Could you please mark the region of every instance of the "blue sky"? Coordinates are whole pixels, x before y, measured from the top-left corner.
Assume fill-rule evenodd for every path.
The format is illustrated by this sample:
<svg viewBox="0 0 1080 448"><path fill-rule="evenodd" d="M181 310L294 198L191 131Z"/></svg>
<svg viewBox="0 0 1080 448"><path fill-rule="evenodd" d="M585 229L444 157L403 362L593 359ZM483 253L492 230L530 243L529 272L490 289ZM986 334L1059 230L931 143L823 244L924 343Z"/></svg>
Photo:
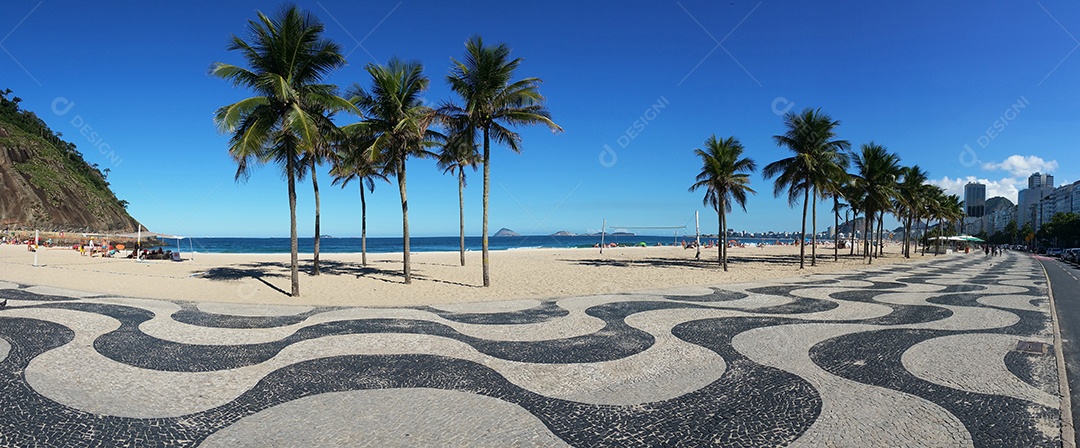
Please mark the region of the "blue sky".
<svg viewBox="0 0 1080 448"><path fill-rule="evenodd" d="M711 134L738 137L759 167L788 155L771 138L783 132L782 112L817 107L842 122L838 134L856 146L874 140L900 155L904 164L920 164L936 183L959 195L969 178L988 182L988 195L1014 198L1032 170L1054 173L1058 184L1080 178L1074 155L1080 114L1076 83L1080 70L1080 2L951 2L543 2L323 2L298 2L324 22L327 36L342 44L350 64L327 78L340 86L367 82L362 66L396 56L423 61L432 86L426 97L433 102L451 98L445 80L451 57L460 57L469 35L508 44L523 61L517 76L539 76L553 119L566 130L556 135L543 128L522 128L523 154L493 148L490 231L505 227L527 234L597 231L603 219L621 226L692 226L693 211L701 210L703 231L716 232L716 214L701 205L701 193L686 192L701 165L692 152ZM128 2L120 4L18 1L8 5L0 22L0 88L12 88L23 103L80 148L86 159L110 170L108 180L134 216L152 230L195 236L288 236L286 185L275 166L258 167L247 182L236 184L225 137L211 124L214 109L250 95L206 74L212 62L243 63L239 56L224 49L231 34L242 34L257 10L274 13L281 4L264 2ZM457 227L457 191L454 179L437 171L432 160L414 160L409 165L410 222L413 236L455 235ZM801 211L772 196L772 182L755 175L747 211L731 214L728 226L738 230L797 230ZM332 187L324 166L320 173L324 235L359 235L359 200L356 186ZM400 205L395 185L379 184L369 200L369 236L401 236ZM466 232L478 236L481 222L481 176L471 172L466 193ZM300 235L313 234L313 199L309 182L299 185ZM833 223L826 204L819 207L818 229Z"/></svg>

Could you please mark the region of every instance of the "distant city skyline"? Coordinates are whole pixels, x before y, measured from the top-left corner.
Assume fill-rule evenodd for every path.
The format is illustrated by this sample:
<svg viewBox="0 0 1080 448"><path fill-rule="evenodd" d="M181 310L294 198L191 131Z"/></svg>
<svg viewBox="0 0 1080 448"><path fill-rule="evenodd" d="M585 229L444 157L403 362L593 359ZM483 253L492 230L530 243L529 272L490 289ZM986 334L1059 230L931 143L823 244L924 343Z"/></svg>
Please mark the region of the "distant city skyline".
<svg viewBox="0 0 1080 448"><path fill-rule="evenodd" d="M363 65L396 57L422 60L432 88L425 96L432 106L452 98L445 80L451 57L460 58L469 35L508 44L523 61L517 76L539 76L553 120L566 130L557 136L542 128L522 129L523 152L517 155L498 145L492 151L491 230L505 227L531 234L598 232L603 221L628 226L685 226L692 231L694 211L700 212L702 232L718 232L714 211L701 204L701 194L686 192L701 166L693 153L710 135L738 137L759 167L789 155L772 138L784 132L782 115L816 107L841 122L836 134L857 148L871 140L900 155L902 165L920 164L934 184L961 198L969 181L986 184L986 197L1003 196L1015 202L1032 172L1053 174L1060 185L1080 179L1078 166L1066 163L1077 151L1074 132L1080 125L1080 103L1075 85L1080 69L1074 36L1080 36L1080 3L940 2L809 4L686 1L612 4L553 2L541 7L493 2L365 4L327 0L297 4L323 21L327 37L339 43L350 64L325 79L344 88L354 83L369 84ZM233 181L236 165L227 154L228 136L218 133L212 122L213 110L251 95L207 74L211 62L242 63L241 56L225 49L230 35L243 35L256 10L273 13L280 4L244 1L223 3L198 2L163 4L15 3L0 20L0 75L23 104L76 145L88 161L110 169L108 180L134 217L154 231L191 236L287 236L286 186L275 166L259 167L244 184ZM414 236L455 235L457 230L457 184L429 159L409 161L410 224ZM801 208L773 195L773 182L754 173L746 213L739 209L728 215L729 228L751 231L798 231ZM343 190L331 185L326 166L318 171L322 195L322 233L349 237L361 233L357 185ZM401 236L397 187L382 182L368 198L369 236ZM480 174L469 171L465 194L466 234L480 234ZM297 185L300 235L312 236L314 208L310 180ZM830 201L818 203L817 229L833 225ZM899 225L890 216L886 228Z"/></svg>

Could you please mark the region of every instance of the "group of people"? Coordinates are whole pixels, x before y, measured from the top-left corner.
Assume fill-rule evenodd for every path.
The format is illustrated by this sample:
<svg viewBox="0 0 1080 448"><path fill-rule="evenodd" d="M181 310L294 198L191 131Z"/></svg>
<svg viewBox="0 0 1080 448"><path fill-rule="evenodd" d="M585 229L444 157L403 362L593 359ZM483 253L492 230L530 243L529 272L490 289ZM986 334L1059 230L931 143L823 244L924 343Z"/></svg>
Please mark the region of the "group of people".
<svg viewBox="0 0 1080 448"><path fill-rule="evenodd" d="M137 258L147 260L167 260L180 261L180 253L175 253L170 250L166 251L159 247L158 249L151 251L143 249L140 255L136 255L139 253L138 249L132 251L126 258Z"/></svg>
<svg viewBox="0 0 1080 448"><path fill-rule="evenodd" d="M986 257L994 256L998 256L1002 255L1002 254L1005 249L1002 245L998 245L984 244L983 247Z"/></svg>
<svg viewBox="0 0 1080 448"><path fill-rule="evenodd" d="M94 240L90 239L88 243L81 242L72 248L78 250L81 256L88 256L92 257L99 254L102 257L111 257L118 253L118 249L107 241L102 242L100 245L95 244Z"/></svg>

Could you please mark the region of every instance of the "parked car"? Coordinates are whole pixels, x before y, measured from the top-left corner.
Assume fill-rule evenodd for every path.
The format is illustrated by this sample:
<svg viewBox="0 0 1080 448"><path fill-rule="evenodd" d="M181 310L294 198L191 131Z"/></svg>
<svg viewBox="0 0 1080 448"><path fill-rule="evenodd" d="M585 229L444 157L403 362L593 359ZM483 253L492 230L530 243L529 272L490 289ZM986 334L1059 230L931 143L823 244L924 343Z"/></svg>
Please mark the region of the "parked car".
<svg viewBox="0 0 1080 448"><path fill-rule="evenodd" d="M1070 248L1063 251L1062 256L1062 260L1065 261L1076 264L1076 263L1080 263L1080 248Z"/></svg>
<svg viewBox="0 0 1080 448"><path fill-rule="evenodd" d="M1047 256L1054 257L1061 257L1062 253L1062 249L1058 248L1054 247L1056 248L1051 248L1047 249L1046 254Z"/></svg>

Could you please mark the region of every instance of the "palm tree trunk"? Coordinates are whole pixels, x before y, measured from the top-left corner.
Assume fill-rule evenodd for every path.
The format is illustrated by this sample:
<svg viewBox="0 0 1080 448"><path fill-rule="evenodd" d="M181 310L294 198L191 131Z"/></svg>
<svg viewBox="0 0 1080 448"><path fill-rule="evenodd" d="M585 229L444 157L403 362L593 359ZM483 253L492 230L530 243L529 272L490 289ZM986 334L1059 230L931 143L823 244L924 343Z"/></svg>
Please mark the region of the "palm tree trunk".
<svg viewBox="0 0 1080 448"><path fill-rule="evenodd" d="M406 189L406 165L404 157L400 161L397 176L401 201L403 233L403 261L404 283L411 284L410 246L408 219L408 209Z"/></svg>
<svg viewBox="0 0 1080 448"><path fill-rule="evenodd" d="M815 186L814 189L812 208L812 227L811 250L812 254L811 261L811 266L816 266L816 214L817 194L817 190Z"/></svg>
<svg viewBox="0 0 1080 448"><path fill-rule="evenodd" d="M804 204L802 216L802 225L799 244L800 246L800 265L799 269L804 269L805 247L805 240L806 220L810 189L807 187L804 192Z"/></svg>
<svg viewBox="0 0 1080 448"><path fill-rule="evenodd" d="M489 129L485 127L483 133L484 144L483 153L483 202L482 237L482 261L483 287L490 287L489 264L488 218L489 195L490 185L490 160L489 137Z"/></svg>
<svg viewBox="0 0 1080 448"><path fill-rule="evenodd" d="M883 254L884 244L884 228L883 223L885 211L882 211L879 216L878 223L878 231L879 235L878 238L879 242L878 249L878 255L879 259Z"/></svg>
<svg viewBox="0 0 1080 448"><path fill-rule="evenodd" d="M903 253L905 258L910 258L910 251L911 235L912 213L910 212L906 215L905 224L904 247Z"/></svg>
<svg viewBox="0 0 1080 448"><path fill-rule="evenodd" d="M723 240L721 245L722 251L722 259L723 269L726 273L728 270L727 249L728 233L726 223L726 206L725 209L721 209L720 214L720 224L723 231Z"/></svg>
<svg viewBox="0 0 1080 448"><path fill-rule="evenodd" d="M863 256L865 260L870 253L872 236L872 219L873 213L869 209L864 212Z"/></svg>
<svg viewBox="0 0 1080 448"><path fill-rule="evenodd" d="M838 260L838 255L839 229L839 221L840 217L839 212L839 203L838 198L834 196L834 230L834 262Z"/></svg>
<svg viewBox="0 0 1080 448"><path fill-rule="evenodd" d="M290 260L291 264L290 268L291 282L291 297L299 297L298 250L296 210L296 162L292 154L287 154L287 165L286 169L287 173L290 214L290 239L291 255Z"/></svg>
<svg viewBox="0 0 1080 448"><path fill-rule="evenodd" d="M921 256L925 256L926 244L923 244L922 247ZM921 222L921 218L916 219L916 225L919 225ZM925 230L922 234L922 238L920 239L925 239L926 237L926 232Z"/></svg>
<svg viewBox="0 0 1080 448"><path fill-rule="evenodd" d="M316 276L320 274L320 242L321 238L320 234L321 230L320 209L320 197L318 184L316 174L316 165L312 157L311 168L311 176L313 185L315 204L314 242L313 257L313 270L312 274Z"/></svg>
<svg viewBox="0 0 1080 448"><path fill-rule="evenodd" d="M718 262L724 269L726 271L725 251L727 242L727 233L724 224L724 212L722 206L718 206L716 211L718 215L718 224L719 228L718 235L720 236L722 244L718 244L717 251L718 249Z"/></svg>
<svg viewBox="0 0 1080 448"><path fill-rule="evenodd" d="M877 220L877 244L875 248L876 258L880 258L882 254L883 248L883 217L885 212L881 211L878 215Z"/></svg>
<svg viewBox="0 0 1080 448"><path fill-rule="evenodd" d="M857 219L858 213L853 208L853 215L852 219L848 221L850 224L850 248L849 255L854 256L855 252L855 225L854 220Z"/></svg>
<svg viewBox="0 0 1080 448"><path fill-rule="evenodd" d="M466 266L465 253L465 244L464 221L464 204L463 200L464 178L464 167L459 166L458 170L459 184L459 222L460 262L460 266Z"/></svg>
<svg viewBox="0 0 1080 448"><path fill-rule="evenodd" d="M360 197L362 209L362 227L361 238L362 260L362 265L366 267L367 266L366 247L366 200L364 190L364 182L361 178L360 187Z"/></svg>
<svg viewBox="0 0 1080 448"><path fill-rule="evenodd" d="M869 231L867 233L868 246L867 247L867 254L866 258L868 262L868 265L872 263L874 256L874 243L875 231L874 222L876 219L876 212L867 214L867 219Z"/></svg>
<svg viewBox="0 0 1080 448"><path fill-rule="evenodd" d="M869 233L870 245L869 258L876 258L877 250L877 218L879 212L876 212L869 217L869 227L870 231Z"/></svg>

